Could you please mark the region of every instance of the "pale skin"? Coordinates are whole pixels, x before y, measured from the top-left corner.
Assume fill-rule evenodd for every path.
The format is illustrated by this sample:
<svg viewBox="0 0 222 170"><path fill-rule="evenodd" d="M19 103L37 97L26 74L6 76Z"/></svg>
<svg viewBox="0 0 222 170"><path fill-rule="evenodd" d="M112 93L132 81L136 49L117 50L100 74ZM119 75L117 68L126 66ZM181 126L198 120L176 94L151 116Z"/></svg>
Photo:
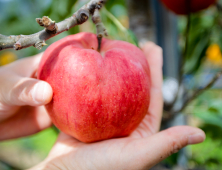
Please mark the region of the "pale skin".
<svg viewBox="0 0 222 170"><path fill-rule="evenodd" d="M151 78L151 102L147 114L137 129L128 137L113 139L103 141L89 144L83 143L63 133L60 134L54 146L45 160L30 170L57 170L61 169L67 170L71 170L75 169L80 170L139 170L148 169L189 144L195 144L203 142L205 138L204 132L198 128L186 126L178 126L159 132L162 115L163 102L161 89L162 85L162 49L150 41L141 47L146 56L150 66ZM10 139L30 135L42 130L51 126L51 121L42 105L48 103L52 97L52 90L49 84L35 79L35 74L42 54L20 60L6 66L0 68L0 80L1 84L0 89L0 140ZM33 85L40 84L37 88ZM42 93L34 93L39 90Z"/></svg>

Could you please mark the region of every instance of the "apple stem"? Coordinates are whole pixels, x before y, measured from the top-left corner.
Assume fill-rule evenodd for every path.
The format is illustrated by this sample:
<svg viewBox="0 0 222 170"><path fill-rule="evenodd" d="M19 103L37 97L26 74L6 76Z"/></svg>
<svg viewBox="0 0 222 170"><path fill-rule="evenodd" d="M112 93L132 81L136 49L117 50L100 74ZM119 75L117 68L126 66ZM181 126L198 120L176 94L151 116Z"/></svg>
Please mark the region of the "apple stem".
<svg viewBox="0 0 222 170"><path fill-rule="evenodd" d="M92 0L86 4L72 15L72 16L58 23L57 24L54 20L53 22L49 17L45 16L41 18L37 18L36 20L39 25L45 28L45 29L36 33L29 35L13 35L7 36L0 34L0 51L3 50L13 48L16 50L20 50L28 47L33 46L39 49L46 45L45 41L65 31L67 31L71 28L76 26L82 24L87 21L90 15L91 15L97 28L97 36L102 36L107 35L106 29L102 23L101 18L99 14L99 11L103 6L106 1L107 0Z"/></svg>
<svg viewBox="0 0 222 170"><path fill-rule="evenodd" d="M102 37L97 37L98 41L98 47L97 51L100 52L101 48Z"/></svg>
<svg viewBox="0 0 222 170"><path fill-rule="evenodd" d="M102 22L100 14L98 9L95 9L94 14L93 12L92 20L95 25L96 25L96 29L98 42L98 47L97 51L100 52L101 48L101 45L102 39L104 36L108 36L107 30L106 29L103 23Z"/></svg>

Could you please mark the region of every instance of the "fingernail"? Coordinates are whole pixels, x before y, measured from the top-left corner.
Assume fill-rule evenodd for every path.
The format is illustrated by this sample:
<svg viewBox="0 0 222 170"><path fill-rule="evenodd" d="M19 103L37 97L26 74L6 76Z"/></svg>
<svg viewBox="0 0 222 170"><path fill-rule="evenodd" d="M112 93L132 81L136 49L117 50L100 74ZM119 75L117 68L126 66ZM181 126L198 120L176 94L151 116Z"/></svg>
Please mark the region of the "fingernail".
<svg viewBox="0 0 222 170"><path fill-rule="evenodd" d="M32 97L35 103L38 104L44 103L46 99L45 98L45 92L47 84L43 82L40 82L36 84L35 85L33 88L32 93Z"/></svg>
<svg viewBox="0 0 222 170"><path fill-rule="evenodd" d="M205 135L202 133L197 133L199 134L194 134L189 136L188 139L188 144L197 144L203 142L205 139Z"/></svg>

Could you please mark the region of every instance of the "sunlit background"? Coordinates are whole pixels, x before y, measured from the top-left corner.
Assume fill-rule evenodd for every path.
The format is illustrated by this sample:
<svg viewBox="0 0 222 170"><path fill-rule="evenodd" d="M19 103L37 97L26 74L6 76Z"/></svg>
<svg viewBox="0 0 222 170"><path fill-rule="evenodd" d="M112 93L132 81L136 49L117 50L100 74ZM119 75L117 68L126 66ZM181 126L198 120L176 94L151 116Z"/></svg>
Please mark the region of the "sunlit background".
<svg viewBox="0 0 222 170"><path fill-rule="evenodd" d="M222 66L222 55L221 51L222 47L222 15L217 11L215 7L210 7L209 9L193 15L191 21L191 26L190 43L184 71L186 75L184 78L185 89L191 89L199 87L209 81L213 76ZM189 169L214 170L222 169L222 80L220 79L212 88L201 95L189 105L184 112L186 116L187 124L202 128L206 133L207 137L204 143L197 145L187 147L186 154L188 159L187 166ZM83 5L89 1L87 0L8 0L0 0L0 33L6 35L18 35L22 34L26 35L38 32L43 29L36 23L35 19L44 16L48 16L57 22L61 21L69 17L78 9ZM50 128L32 136L8 141L0 142L0 170L23 169L28 168L40 162L46 157L56 140L58 134L56 128ZM111 0L106 3L106 8L102 9L102 20L107 29L109 34L109 38L123 40L138 45L138 42L134 34L129 29L129 19L125 0ZM47 46L40 51L33 47L18 51L10 50L5 50L0 52L0 66L5 65L18 59L31 56L45 50ZM48 45L68 35L84 31L95 32L95 27L90 20L80 26L78 26L51 39L46 42ZM185 16L178 16L177 20L179 51L184 47L184 37L186 25L186 20ZM171 169L177 167L177 162L178 154L174 154L163 162L164 167Z"/></svg>

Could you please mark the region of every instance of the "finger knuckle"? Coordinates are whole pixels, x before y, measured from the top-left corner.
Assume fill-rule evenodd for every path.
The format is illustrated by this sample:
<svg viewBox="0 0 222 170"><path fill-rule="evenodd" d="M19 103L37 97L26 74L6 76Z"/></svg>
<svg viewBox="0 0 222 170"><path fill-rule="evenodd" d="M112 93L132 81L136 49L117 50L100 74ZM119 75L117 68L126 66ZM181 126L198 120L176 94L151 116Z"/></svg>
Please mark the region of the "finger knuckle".
<svg viewBox="0 0 222 170"><path fill-rule="evenodd" d="M187 142L187 138L186 137L182 137L182 138L171 139L171 141L169 143L168 149L169 148L168 152L168 156L172 155L172 154L176 153L180 150L185 146L186 146Z"/></svg>

